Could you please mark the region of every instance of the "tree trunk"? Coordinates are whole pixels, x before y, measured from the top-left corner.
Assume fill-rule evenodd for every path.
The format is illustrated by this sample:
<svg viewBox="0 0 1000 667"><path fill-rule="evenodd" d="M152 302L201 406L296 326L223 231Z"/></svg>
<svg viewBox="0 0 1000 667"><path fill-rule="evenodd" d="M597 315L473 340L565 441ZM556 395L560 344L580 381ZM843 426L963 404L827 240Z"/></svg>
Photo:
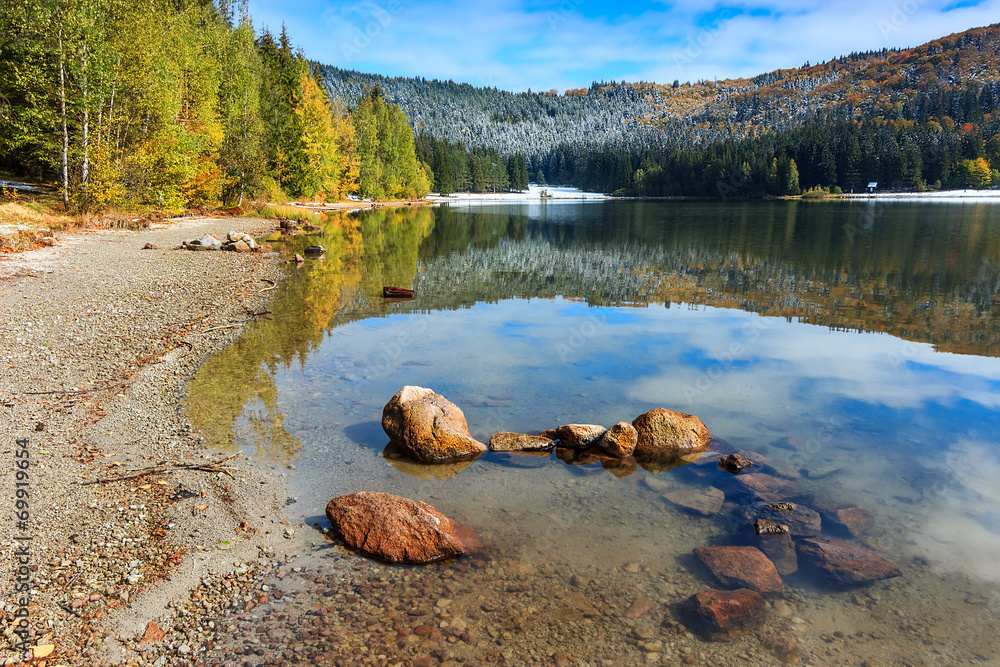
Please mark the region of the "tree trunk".
<svg viewBox="0 0 1000 667"><path fill-rule="evenodd" d="M61 161L62 179L62 188L63 192L62 196L64 207L69 210L68 163L69 142L66 109L65 70L65 62L63 50L62 33L60 29L57 34L59 49L60 100L60 106L63 141Z"/></svg>
<svg viewBox="0 0 1000 667"><path fill-rule="evenodd" d="M81 61L82 69L81 87L82 91L83 103L82 134L82 165L81 182L83 187L86 188L89 178L89 110L87 64L87 56L86 45L84 45Z"/></svg>

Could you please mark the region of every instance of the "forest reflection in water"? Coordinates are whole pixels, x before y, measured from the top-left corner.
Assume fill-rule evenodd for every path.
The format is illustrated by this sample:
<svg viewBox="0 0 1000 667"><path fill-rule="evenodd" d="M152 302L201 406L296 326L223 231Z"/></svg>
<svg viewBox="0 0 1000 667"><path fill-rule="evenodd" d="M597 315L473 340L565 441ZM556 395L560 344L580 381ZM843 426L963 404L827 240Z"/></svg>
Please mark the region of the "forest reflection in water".
<svg viewBox="0 0 1000 667"><path fill-rule="evenodd" d="M220 414L207 415L198 425L214 444L233 443L231 424L249 402L264 410L246 424L273 459L286 464L297 449L296 440L281 428L282 416L275 408L274 371L304 363L333 327L364 318L462 308L514 298L567 298L595 306L643 306L672 303L730 308L843 330L887 333L905 340L932 344L936 350L986 356L1000 355L1000 217L992 206L869 202L842 204L781 202L740 204L621 202L494 206L471 212L442 208L382 209L355 214L334 214L315 232L267 237L288 257L318 243L328 249L323 258L296 268L268 306L274 316L255 324L239 342L211 360L191 387L192 403L210 399ZM383 285L417 287L419 298L409 302L388 302L381 297ZM372 349L369 363L388 363L385 350ZM902 346L896 363L906 362L909 347Z"/></svg>

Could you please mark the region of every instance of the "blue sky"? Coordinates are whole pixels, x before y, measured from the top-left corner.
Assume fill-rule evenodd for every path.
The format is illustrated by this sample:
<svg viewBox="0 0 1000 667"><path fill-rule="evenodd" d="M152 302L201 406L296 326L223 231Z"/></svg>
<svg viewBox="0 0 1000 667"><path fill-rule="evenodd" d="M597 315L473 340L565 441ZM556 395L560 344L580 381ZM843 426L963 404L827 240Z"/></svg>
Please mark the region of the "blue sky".
<svg viewBox="0 0 1000 667"><path fill-rule="evenodd" d="M614 2L610 0L493 0L485 4L451 0L363 0L349 3L329 0L249 0L256 27L279 31L284 23L294 43L312 59L350 69L380 74L445 79L518 91L585 87L595 80L655 81L662 83L745 76L825 60L854 51L912 46L955 32L1000 21L1000 0L851 0L836 3L811 0L734 0L730 2Z"/></svg>

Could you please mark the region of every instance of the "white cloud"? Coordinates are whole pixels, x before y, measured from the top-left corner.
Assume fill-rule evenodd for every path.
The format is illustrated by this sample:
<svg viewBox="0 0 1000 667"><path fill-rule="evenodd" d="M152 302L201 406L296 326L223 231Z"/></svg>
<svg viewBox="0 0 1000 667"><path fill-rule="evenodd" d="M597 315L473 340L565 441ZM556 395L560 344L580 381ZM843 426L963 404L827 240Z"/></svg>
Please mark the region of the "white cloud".
<svg viewBox="0 0 1000 667"><path fill-rule="evenodd" d="M745 76L822 61L855 51L909 46L995 21L1000 12L1000 0L988 0L977 5L943 11L950 3L933 0L880 0L831 3L739 0L731 5L742 12L705 14L704 3L622 4L618 7L595 7L587 0L528 4L514 0L501 0L485 5L444 0L411 3L404 0L368 0L350 3L315 0L253 0L250 4L256 23L277 32L285 22L291 38L310 58L338 66L390 75L421 76L517 90L580 87L602 79L652 80L662 82Z"/></svg>

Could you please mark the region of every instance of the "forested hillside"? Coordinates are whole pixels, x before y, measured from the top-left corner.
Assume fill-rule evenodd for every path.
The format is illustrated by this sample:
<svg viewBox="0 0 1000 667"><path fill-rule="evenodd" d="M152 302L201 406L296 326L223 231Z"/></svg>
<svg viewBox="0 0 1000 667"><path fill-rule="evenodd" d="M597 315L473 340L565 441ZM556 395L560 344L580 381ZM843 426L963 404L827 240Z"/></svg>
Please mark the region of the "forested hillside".
<svg viewBox="0 0 1000 667"><path fill-rule="evenodd" d="M293 48L287 35L256 34L244 0L237 5L229 0L72 0L56 3L39 0L5 0L0 7L0 170L57 183L67 208L87 209L152 207L170 210L226 203L239 205L248 197L273 201L289 197L338 199L351 192L376 198L411 197L428 192L431 179L427 168L416 162L412 133L403 112L374 93L352 101L352 112L324 93L304 56Z"/></svg>
<svg viewBox="0 0 1000 667"><path fill-rule="evenodd" d="M379 85L387 99L401 105L410 117L425 161L458 175L453 179L436 179L438 188L465 189L472 187L472 168L466 164L478 150L495 152L501 162L522 154L532 179L598 191L640 195L753 196L797 194L805 189L858 189L875 180L884 188L985 187L1000 181L1000 26L995 25L941 38L912 49L851 54L825 63L772 72L749 79L664 84L603 83L579 90L518 93L415 78L390 78L321 66L316 68L327 90L351 105L369 85Z"/></svg>

